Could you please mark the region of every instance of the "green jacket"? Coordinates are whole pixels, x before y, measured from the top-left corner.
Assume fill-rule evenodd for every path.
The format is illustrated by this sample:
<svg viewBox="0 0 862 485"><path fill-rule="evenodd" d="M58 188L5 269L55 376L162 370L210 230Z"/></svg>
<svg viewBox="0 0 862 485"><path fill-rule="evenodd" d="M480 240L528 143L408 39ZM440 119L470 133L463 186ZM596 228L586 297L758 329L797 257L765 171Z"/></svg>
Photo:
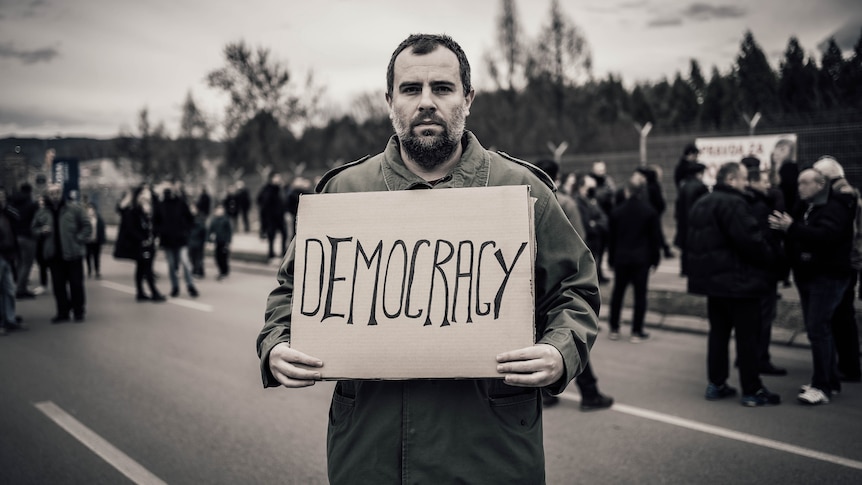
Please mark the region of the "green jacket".
<svg viewBox="0 0 862 485"><path fill-rule="evenodd" d="M329 479L332 484L429 483L544 483L541 389L508 386L500 379L460 380L338 381L331 404L327 446ZM537 252L535 277L537 342L556 346L565 360L565 375L548 389L559 394L584 367L596 335L600 302L594 258L572 228L555 197L552 183L539 169L501 153L486 151L472 133L466 132L463 156L452 172L432 189L513 185L530 185L535 204ZM383 153L338 168L325 175L318 186L318 192L350 192L423 189L432 187L407 169L400 156L398 141L393 135ZM266 321L257 341L264 387L278 386L268 367L269 352L277 343L290 341L290 318L293 289L294 248L292 243L277 275L279 285L267 298Z"/></svg>
<svg viewBox="0 0 862 485"><path fill-rule="evenodd" d="M83 258L86 253L86 243L90 238L93 230L86 212L79 204L71 202L63 202L59 209L60 243L62 247L61 258L66 261ZM49 205L40 208L36 213L31 225L34 235L43 238L43 256L45 260L53 260L57 252L54 234L54 214ZM48 228L51 232L43 235L43 228Z"/></svg>

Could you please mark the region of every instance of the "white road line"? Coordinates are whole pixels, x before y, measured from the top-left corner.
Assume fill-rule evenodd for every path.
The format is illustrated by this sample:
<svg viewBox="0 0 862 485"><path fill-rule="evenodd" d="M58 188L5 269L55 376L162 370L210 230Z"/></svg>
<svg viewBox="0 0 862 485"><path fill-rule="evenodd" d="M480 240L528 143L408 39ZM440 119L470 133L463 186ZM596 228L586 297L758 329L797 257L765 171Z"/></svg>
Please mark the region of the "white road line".
<svg viewBox="0 0 862 485"><path fill-rule="evenodd" d="M166 483L143 467L138 463L95 433L66 412L51 401L43 401L33 405L58 425L136 484L155 485Z"/></svg>
<svg viewBox="0 0 862 485"><path fill-rule="evenodd" d="M611 410L626 414L709 434L764 447L856 469L862 470L862 462L770 439L746 433L739 432L695 421L624 404L614 403ZM559 395L560 398L580 403L580 397L564 394Z"/></svg>
<svg viewBox="0 0 862 485"><path fill-rule="evenodd" d="M213 312L214 308L210 305L196 302L185 299L171 298L167 300L168 303L204 312ZM133 287L108 281L102 280L101 283L102 286L108 288L128 294L134 295L137 293Z"/></svg>

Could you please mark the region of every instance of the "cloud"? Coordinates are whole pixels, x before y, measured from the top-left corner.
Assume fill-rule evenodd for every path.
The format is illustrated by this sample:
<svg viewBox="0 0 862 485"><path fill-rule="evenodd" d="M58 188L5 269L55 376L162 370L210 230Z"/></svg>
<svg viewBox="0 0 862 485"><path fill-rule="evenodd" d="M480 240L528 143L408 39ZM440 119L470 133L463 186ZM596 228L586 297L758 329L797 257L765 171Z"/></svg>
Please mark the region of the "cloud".
<svg viewBox="0 0 862 485"><path fill-rule="evenodd" d="M671 27L680 26L687 20L702 22L713 20L727 19L745 17L748 13L747 8L732 5L712 4L697 2L691 4L672 14L667 14L653 18L647 22L647 27L654 28Z"/></svg>
<svg viewBox="0 0 862 485"><path fill-rule="evenodd" d="M56 48L52 47L46 47L30 50L25 50L17 49L11 41L6 43L0 43L0 58L7 58L16 59L27 65L42 62L50 62L60 54Z"/></svg>
<svg viewBox="0 0 862 485"><path fill-rule="evenodd" d="M833 38L840 49L844 52L852 51L862 35L862 20L857 20L849 22L834 32L827 38L822 41L817 47L821 52L825 52L828 45L829 38Z"/></svg>
<svg viewBox="0 0 862 485"><path fill-rule="evenodd" d="M648 22L647 25L649 27L653 27L657 28L666 27L677 26L682 24L682 19L679 17L659 17L661 18L656 18Z"/></svg>
<svg viewBox="0 0 862 485"><path fill-rule="evenodd" d="M747 14L747 10L743 7L728 5L712 5L704 3L694 3L682 10L681 14L686 17L701 21L705 21L715 19L736 18L743 17Z"/></svg>

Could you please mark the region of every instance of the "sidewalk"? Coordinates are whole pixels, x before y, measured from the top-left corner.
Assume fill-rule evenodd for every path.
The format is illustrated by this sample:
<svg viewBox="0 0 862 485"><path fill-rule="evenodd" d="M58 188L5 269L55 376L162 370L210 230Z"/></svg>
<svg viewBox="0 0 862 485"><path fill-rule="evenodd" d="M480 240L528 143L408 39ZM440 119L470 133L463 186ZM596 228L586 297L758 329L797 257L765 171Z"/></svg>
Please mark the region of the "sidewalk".
<svg viewBox="0 0 862 485"><path fill-rule="evenodd" d="M675 257L670 259L663 259L658 269L650 277L647 310L645 325L652 328L703 334L708 334L708 323L706 319L706 297L688 294L686 290L686 279L679 275L679 258ZM772 330L772 344L805 347L810 347L802 322L798 294L795 287L784 288L779 285L780 296L778 314ZM267 260L267 241L258 237L257 233L241 233L234 234L231 246L231 264L236 270L273 276L273 282L281 259ZM600 317L603 329L607 330L607 312L612 283L601 286L603 305ZM629 289L622 315L623 324L631 321L631 289ZM109 244L115 240L117 227L110 225L105 228ZM206 246L206 257L212 257L212 244ZM274 243L277 248L280 244L280 238ZM613 276L611 271L606 269L606 274Z"/></svg>

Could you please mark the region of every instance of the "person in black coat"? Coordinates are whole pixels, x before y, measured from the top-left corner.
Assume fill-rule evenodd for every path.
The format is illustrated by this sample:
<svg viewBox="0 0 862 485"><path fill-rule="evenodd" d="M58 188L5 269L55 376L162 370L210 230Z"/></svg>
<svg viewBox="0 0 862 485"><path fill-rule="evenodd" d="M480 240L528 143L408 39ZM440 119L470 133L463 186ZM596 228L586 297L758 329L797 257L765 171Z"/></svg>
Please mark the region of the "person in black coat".
<svg viewBox="0 0 862 485"><path fill-rule="evenodd" d="M760 329L761 299L774 289L772 273L775 263L775 257L753 212L745 191L748 184L748 172L743 164L731 162L720 166L714 191L699 199L691 209L688 219L687 251L688 292L706 296L709 327L707 364L708 384L705 394L706 400L716 400L736 395L737 391L726 383L729 373L729 358L728 347L731 333L735 334L739 375L743 395L740 403L745 406L775 405L780 403L780 396L767 390L758 376L757 343Z"/></svg>
<svg viewBox="0 0 862 485"><path fill-rule="evenodd" d="M664 195L664 191L661 184L662 170L660 166L656 165L639 167L636 171L644 177L646 181L646 192L647 200L653 208L658 214L660 223L667 206ZM663 253L666 258L673 258L673 253L665 237L663 229L660 224L661 247Z"/></svg>
<svg viewBox="0 0 862 485"><path fill-rule="evenodd" d="M783 256L783 245L780 233L768 227L768 217L774 211L785 211L781 191L772 186L768 170L761 171L760 160L752 157L742 158L742 163L748 170L749 187L747 191L754 215L764 232L764 236L776 255L777 261L776 270L771 274L772 278L770 285L774 290L766 294L761 301L761 326L758 338L758 369L760 374L782 376L787 374L787 370L776 366L772 363L769 348L771 341L771 332L773 323L777 315L777 282L785 277L789 268Z"/></svg>
<svg viewBox="0 0 862 485"><path fill-rule="evenodd" d="M811 344L813 371L810 383L802 386L797 399L805 404L817 405L829 403L833 393L841 390L840 376L838 371L832 329L835 313L852 279L851 252L853 247L854 221L857 208L857 196L853 194L834 193L823 174L813 169L800 171L798 187L800 201L791 215L779 211L769 217L770 227L786 232L786 246L800 298L807 335Z"/></svg>
<svg viewBox="0 0 862 485"><path fill-rule="evenodd" d="M268 258L272 258L276 256L273 247L276 233L281 234L281 250L279 257L285 254L287 246L287 227L285 218L286 204L284 189L281 175L276 172L270 175L268 184L263 187L257 197L257 202L261 210L262 225L266 227L267 231L268 249Z"/></svg>
<svg viewBox="0 0 862 485"><path fill-rule="evenodd" d="M173 183L163 189L163 199L154 212L154 221L160 247L165 251L171 285L171 297L177 297L179 293L179 283L177 272L181 266L188 293L192 297L197 297L199 293L193 281L191 264L188 253L188 244L194 220L191 210L178 183Z"/></svg>
<svg viewBox="0 0 862 485"><path fill-rule="evenodd" d="M624 187L625 201L612 211L609 223L608 251L610 265L613 269L615 276L611 299L611 310L609 320L611 340L619 339L620 316L625 292L630 283L634 286L634 308L632 321L631 342L638 343L650 336L643 331L647 302L647 288L650 269L659 266L661 243L660 223L658 214L647 201L646 187L642 180L633 177Z"/></svg>
<svg viewBox="0 0 862 485"><path fill-rule="evenodd" d="M699 198L709 193L709 189L702 181L706 166L700 163L696 163L689 167L690 171L679 186L675 205L676 233L674 240L674 245L680 249L680 273L682 277L686 275L688 216L690 209Z"/></svg>
<svg viewBox="0 0 862 485"><path fill-rule="evenodd" d="M135 269L136 301L141 302L145 301L164 302L165 298L156 287L153 269L153 262L156 251L152 215L152 206L153 196L149 190L141 187L126 195L119 203L117 209L120 215L120 223L114 248L113 256L118 259L129 259L135 261L136 265ZM144 290L144 282L149 286L150 296Z"/></svg>

